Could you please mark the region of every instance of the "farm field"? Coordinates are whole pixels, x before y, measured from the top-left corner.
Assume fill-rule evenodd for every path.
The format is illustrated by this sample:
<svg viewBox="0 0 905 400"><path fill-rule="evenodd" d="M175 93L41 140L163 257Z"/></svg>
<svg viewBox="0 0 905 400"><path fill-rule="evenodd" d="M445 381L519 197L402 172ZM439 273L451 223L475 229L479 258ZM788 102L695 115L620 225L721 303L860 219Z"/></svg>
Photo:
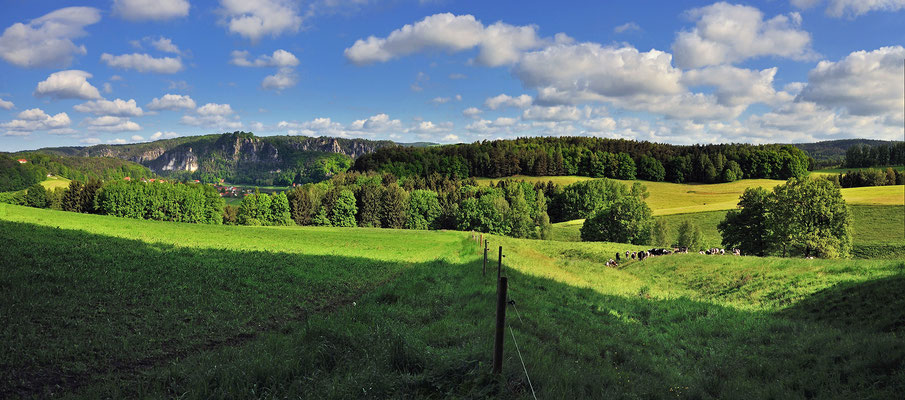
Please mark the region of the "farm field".
<svg viewBox="0 0 905 400"><path fill-rule="evenodd" d="M646 186L650 195L646 200L655 216L662 215L680 214L732 209L736 207L739 197L747 187L761 187L770 189L784 182L778 180L757 179L753 180L742 180L730 183L708 184L679 184L664 182L634 181L616 180L628 185L638 182ZM905 185L841 189L848 204L891 205L905 204ZM562 185L567 185L575 182L594 179L594 178L571 176L535 177L527 176L518 176L504 179L523 180L530 182L545 182L550 181ZM500 179L478 179L479 183L487 185L494 183Z"/></svg>
<svg viewBox="0 0 905 400"><path fill-rule="evenodd" d="M885 170L890 167L897 170L901 171L905 170L905 166L899 165L894 166L875 167L865 168L831 168L811 171L811 175L836 175L850 171L854 171L870 169L880 169Z"/></svg>
<svg viewBox="0 0 905 400"><path fill-rule="evenodd" d="M52 176L41 182L42 186L48 189L52 190L58 188L65 188L69 186L70 180L66 178L57 176Z"/></svg>
<svg viewBox="0 0 905 400"><path fill-rule="evenodd" d="M0 205L0 237L8 248L0 254L1 340L13 347L0 357L0 396L148 398L299 397L307 398L468 397L528 398L532 396L511 338L516 338L538 398L770 398L891 398L905 389L905 304L899 294L905 289L905 263L899 260L819 260L687 255L660 257L608 269L601 264L614 253L638 247L608 243L571 243L488 236L492 250L504 246L504 274L510 277L510 298L517 302L507 313L513 336L507 335L503 377L498 381L488 373L492 337L495 270L482 277L480 254L469 233L342 228L208 226L136 220Z"/></svg>
<svg viewBox="0 0 905 400"><path fill-rule="evenodd" d="M855 256L866 258L905 258L905 206L863 205L852 205L852 233ZM725 218L726 210L683 214L662 215L654 218L666 221L671 232L669 237L677 238L679 226L685 221L691 221L701 228L705 246L710 247L722 247L720 234L716 226ZM552 240L563 241L581 241L580 230L584 220L576 220L553 224Z"/></svg>

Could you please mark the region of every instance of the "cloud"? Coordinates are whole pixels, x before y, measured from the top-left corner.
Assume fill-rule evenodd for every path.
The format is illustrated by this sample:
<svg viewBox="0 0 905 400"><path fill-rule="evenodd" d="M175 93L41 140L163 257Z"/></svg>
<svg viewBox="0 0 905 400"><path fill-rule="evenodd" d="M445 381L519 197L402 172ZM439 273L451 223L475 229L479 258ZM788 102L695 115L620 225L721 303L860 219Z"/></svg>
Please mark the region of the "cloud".
<svg viewBox="0 0 905 400"><path fill-rule="evenodd" d="M88 113L92 113L96 115L107 115L125 117L138 117L144 114L142 109L136 105L135 99L131 99L127 101L120 99L115 99L114 101L102 100L92 101L73 106L76 111Z"/></svg>
<svg viewBox="0 0 905 400"><path fill-rule="evenodd" d="M9 110L14 108L15 106L13 102L1 99L0 100L0 109Z"/></svg>
<svg viewBox="0 0 905 400"><path fill-rule="evenodd" d="M706 86L715 88L715 94L719 104L732 107L742 105L746 106L754 103L775 104L781 101L789 101L793 97L790 93L778 92L773 87L774 78L777 71L777 67L760 70L749 70L725 65L685 71L682 82L691 87Z"/></svg>
<svg viewBox="0 0 905 400"><path fill-rule="evenodd" d="M177 18L188 17L190 6L188 0L114 0L113 9L113 14L127 20L136 21L145 21L150 20L159 21Z"/></svg>
<svg viewBox="0 0 905 400"><path fill-rule="evenodd" d="M199 115L206 116L225 116L233 114L233 110L229 104L208 103L203 106L198 108L196 111Z"/></svg>
<svg viewBox="0 0 905 400"><path fill-rule="evenodd" d="M298 81L298 77L294 70L290 68L280 68L276 74L266 76L260 86L265 89L269 89L279 91L295 86Z"/></svg>
<svg viewBox="0 0 905 400"><path fill-rule="evenodd" d="M532 104L533 100L531 96L524 94L514 97L505 94L502 94L486 99L484 105L491 110L495 110L499 108L505 107L526 108Z"/></svg>
<svg viewBox="0 0 905 400"><path fill-rule="evenodd" d="M162 52L166 52L176 54L181 54L181 51L178 46L173 43L171 39L163 37L160 37L156 39L150 39L152 47Z"/></svg>
<svg viewBox="0 0 905 400"><path fill-rule="evenodd" d="M344 51L345 58L358 65L363 65L386 61L422 51L437 50L452 52L457 52L479 47L476 63L487 66L499 66L517 62L523 51L541 47L547 42L537 36L537 26L515 26L499 22L486 27L472 15L455 15L448 13L430 15L412 25L408 24L392 32L385 38L370 36L366 39L360 39Z"/></svg>
<svg viewBox="0 0 905 400"><path fill-rule="evenodd" d="M303 19L298 13L295 3L287 0L220 0L221 7L219 11L225 18L225 22L229 31L257 42L262 37L268 35L275 37L287 32L297 32L301 27Z"/></svg>
<svg viewBox="0 0 905 400"><path fill-rule="evenodd" d="M131 141L136 142L144 141L145 140L142 136L138 135L134 135L130 137Z"/></svg>
<svg viewBox="0 0 905 400"><path fill-rule="evenodd" d="M826 9L826 14L833 17L857 17L872 11L878 11L893 12L905 9L905 0L829 0ZM813 7L825 1L822 0L792 0L791 3L798 8L805 9Z"/></svg>
<svg viewBox="0 0 905 400"><path fill-rule="evenodd" d="M86 49L84 45L76 45L72 40L86 35L83 27L99 22L101 18L99 10L91 7L69 7L57 10L30 21L28 24L16 23L5 29L4 34L0 38L0 56L9 63L23 68L46 67L65 67L70 65L74 56L86 54Z"/></svg>
<svg viewBox="0 0 905 400"><path fill-rule="evenodd" d="M617 33L622 33L634 31L640 31L641 29L639 25L634 22L628 22L626 23L618 26L614 28L614 32Z"/></svg>
<svg viewBox="0 0 905 400"><path fill-rule="evenodd" d="M449 143L456 142L460 142L460 137L454 134L448 134L441 139L441 141Z"/></svg>
<svg viewBox="0 0 905 400"><path fill-rule="evenodd" d="M91 100L102 98L98 89L87 82L87 78L91 78L93 75L87 72L79 70L66 70L53 73L44 81L38 83L34 95L38 97L50 97L54 99L82 99Z"/></svg>
<svg viewBox="0 0 905 400"><path fill-rule="evenodd" d="M291 53L283 49L279 49L274 51L272 55L260 55L253 61L248 61L249 52L236 50L231 53L231 58L230 63L238 66L247 67L294 67L299 65L299 60Z"/></svg>
<svg viewBox="0 0 905 400"><path fill-rule="evenodd" d="M826 107L842 109L854 115L879 115L889 113L900 114L905 106L905 67L902 60L905 59L905 49L901 46L890 46L871 51L857 51L836 62L822 61L808 73L808 82L799 95L797 100L813 102Z"/></svg>
<svg viewBox="0 0 905 400"><path fill-rule="evenodd" d="M230 63L238 66L247 67L279 67L278 71L274 74L265 77L261 84L262 88L280 91L296 85L298 81L297 73L292 69L299 64L299 60L292 53L278 48L272 55L261 55L251 62L248 58L249 53L246 51L232 51Z"/></svg>
<svg viewBox="0 0 905 400"><path fill-rule="evenodd" d="M560 105L554 106L537 106L535 105L525 110L522 115L522 120L555 121L575 121L587 118L589 117L589 109L582 110L574 106L564 106Z"/></svg>
<svg viewBox="0 0 905 400"><path fill-rule="evenodd" d="M173 138L181 136L180 135L174 132L165 132L157 131L157 132L153 134L150 136L150 140L157 140L162 138L166 139Z"/></svg>
<svg viewBox="0 0 905 400"><path fill-rule="evenodd" d="M672 46L677 66L684 68L693 68L739 62L750 58L766 56L777 56L801 60L813 58L814 54L810 47L811 38L809 33L800 29L801 19L800 15L794 12L787 15L778 15L765 21L763 13L756 8L742 5L733 5L721 2L704 7L693 9L687 12L688 16L696 21L695 27L690 30L679 32Z"/></svg>
<svg viewBox="0 0 905 400"><path fill-rule="evenodd" d="M5 135L20 136L26 136L35 131L51 131L65 129L70 126L71 121L67 113L62 112L52 116L37 108L24 110L17 115L17 119L4 123L0 123L0 128L6 129Z"/></svg>
<svg viewBox="0 0 905 400"><path fill-rule="evenodd" d="M139 53L126 54L115 56L107 53L103 53L100 59L108 65L112 67L123 69L131 69L142 73L149 72L163 74L173 74L182 70L183 66L180 58L165 57L159 58L155 58L147 54Z"/></svg>
<svg viewBox="0 0 905 400"><path fill-rule="evenodd" d="M111 84L109 82L105 82L102 87L105 94L109 94L112 93L113 89Z"/></svg>
<svg viewBox="0 0 905 400"><path fill-rule="evenodd" d="M514 73L527 87L550 88L556 92L587 100L625 97L640 95L664 95L681 93L684 89L680 82L682 72L672 66L672 55L653 49L647 52L640 52L632 47L605 47L595 43L555 44L540 51L526 53L514 69Z"/></svg>
<svg viewBox="0 0 905 400"><path fill-rule="evenodd" d="M391 119L386 113L380 113L362 120L357 120L349 125L350 130L372 133L382 133L387 131L400 129L402 125L400 120L396 119Z"/></svg>
<svg viewBox="0 0 905 400"><path fill-rule="evenodd" d="M467 108L462 112L464 116L471 118L476 118L480 116L481 113L482 115L482 110L479 109L475 107L471 107Z"/></svg>
<svg viewBox="0 0 905 400"><path fill-rule="evenodd" d="M460 94L458 94L452 97L437 97L431 100L432 103L439 104L444 104L453 101L461 101L462 97Z"/></svg>
<svg viewBox="0 0 905 400"><path fill-rule="evenodd" d="M236 119L239 117L233 115L234 112L229 104L208 103L195 109L195 115L185 114L180 120L181 123L188 125L222 129L241 129L242 123Z"/></svg>
<svg viewBox="0 0 905 400"><path fill-rule="evenodd" d="M142 128L136 123L127 118L114 116L101 116L96 118L87 118L82 122L88 129L98 131L116 132L137 131Z"/></svg>
<svg viewBox="0 0 905 400"><path fill-rule="evenodd" d="M101 143L101 139L94 137L88 137L79 140L79 143L93 145Z"/></svg>
<svg viewBox="0 0 905 400"><path fill-rule="evenodd" d="M167 110L192 109L196 108L196 103L189 95L166 94L159 98L154 98L150 103L145 106L151 111Z"/></svg>
<svg viewBox="0 0 905 400"><path fill-rule="evenodd" d="M109 144L125 144L129 143L124 139L120 138L114 138L116 139L111 139L106 142Z"/></svg>

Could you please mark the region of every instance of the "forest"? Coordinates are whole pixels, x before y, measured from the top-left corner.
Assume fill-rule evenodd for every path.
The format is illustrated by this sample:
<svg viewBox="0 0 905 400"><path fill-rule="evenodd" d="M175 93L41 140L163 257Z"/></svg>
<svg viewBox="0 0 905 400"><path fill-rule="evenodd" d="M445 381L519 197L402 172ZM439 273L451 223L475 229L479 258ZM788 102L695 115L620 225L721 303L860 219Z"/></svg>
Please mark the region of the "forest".
<svg viewBox="0 0 905 400"><path fill-rule="evenodd" d="M607 139L583 137L534 137L509 140L486 141L467 144L415 148L401 147L382 148L357 158L353 169L362 172L370 170L388 172L400 177L413 176L427 176L436 173L458 178L475 177L502 177L516 175L544 176L573 175L622 179L640 179L654 181L714 183L756 178L784 179L806 176L811 161L805 152L791 145L722 144L683 146L617 139Z"/></svg>

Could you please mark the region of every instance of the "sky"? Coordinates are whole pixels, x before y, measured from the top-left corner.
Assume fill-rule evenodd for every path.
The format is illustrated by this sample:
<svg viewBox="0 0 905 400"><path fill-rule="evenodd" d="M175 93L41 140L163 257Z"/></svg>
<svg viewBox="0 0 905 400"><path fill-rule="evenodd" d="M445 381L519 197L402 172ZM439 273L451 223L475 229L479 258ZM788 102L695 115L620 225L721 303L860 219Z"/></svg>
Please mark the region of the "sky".
<svg viewBox="0 0 905 400"><path fill-rule="evenodd" d="M46 147L133 143L182 136L249 130L257 135L299 135L453 143L530 136L586 136L633 139L678 144L739 142L754 143L789 143L850 138L905 140L905 0L775 0L759 2L622 1L286 0L136 0L84 1L0 0L0 152Z"/></svg>

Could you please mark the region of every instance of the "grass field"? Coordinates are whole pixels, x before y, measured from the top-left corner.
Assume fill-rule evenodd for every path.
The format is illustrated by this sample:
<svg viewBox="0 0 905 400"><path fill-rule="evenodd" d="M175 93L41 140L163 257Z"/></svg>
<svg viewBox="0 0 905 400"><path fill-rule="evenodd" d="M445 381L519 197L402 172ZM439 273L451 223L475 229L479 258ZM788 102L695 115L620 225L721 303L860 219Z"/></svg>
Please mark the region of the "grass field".
<svg viewBox="0 0 905 400"><path fill-rule="evenodd" d="M755 180L742 180L730 183L708 184L679 184L664 182L634 181L617 181L630 185L634 182L639 182L647 186L650 197L646 200L655 215L668 215L732 209L736 207L739 197L747 187L762 187L771 189L784 181L757 179ZM891 186L856 188L842 189L843 196L849 204L886 205L905 205L905 186ZM545 182L550 181L562 185L567 185L575 182L593 179L588 177L566 176L544 177L518 176L504 179L525 180L531 182ZM478 181L483 184L490 184L500 180L484 178Z"/></svg>
<svg viewBox="0 0 905 400"><path fill-rule="evenodd" d="M905 166L899 165L894 166L875 167L867 168L833 168L817 170L811 172L811 175L836 175L850 171L853 171L869 169L880 169L885 170L890 167L897 170L901 171L905 170Z"/></svg>
<svg viewBox="0 0 905 400"><path fill-rule="evenodd" d="M66 188L70 185L70 180L66 178L57 176L52 176L41 182L44 187L51 190L58 188Z"/></svg>
<svg viewBox="0 0 905 400"><path fill-rule="evenodd" d="M852 228L854 251L856 256L864 258L905 258L905 206L871 205L856 205L851 207L852 213ZM675 239L678 235L678 229L684 221L691 221L701 228L705 246L710 247L722 247L721 238L717 226L725 217L726 211L711 211L694 213L663 215L654 217L659 220L665 220L671 232L670 237ZM580 241L580 229L584 219L553 224L551 240L562 241Z"/></svg>
<svg viewBox="0 0 905 400"><path fill-rule="evenodd" d="M468 233L336 228L208 226L122 219L0 205L0 237L6 248L0 255L0 339L7 351L0 353L0 397L177 398L531 398L531 393L511 338L515 337L539 398L894 398L905 389L905 300L905 263L899 260L818 260L688 255L660 257L612 268L604 267L601 261L633 246L607 243L572 243L489 237L491 248L505 247L504 273L511 281L504 372L499 380L488 373L492 340L495 270L482 277L479 251Z"/></svg>

